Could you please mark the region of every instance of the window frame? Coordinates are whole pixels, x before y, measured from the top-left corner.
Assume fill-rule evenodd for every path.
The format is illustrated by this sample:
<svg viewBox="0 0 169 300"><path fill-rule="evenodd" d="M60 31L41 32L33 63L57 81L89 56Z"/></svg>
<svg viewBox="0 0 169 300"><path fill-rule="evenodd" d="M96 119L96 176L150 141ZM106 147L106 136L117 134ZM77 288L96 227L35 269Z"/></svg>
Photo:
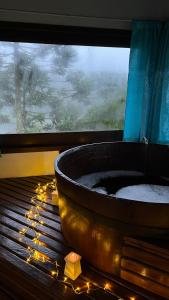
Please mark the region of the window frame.
<svg viewBox="0 0 169 300"><path fill-rule="evenodd" d="M130 47L131 31L127 30L97 28L56 25L51 25L30 23L12 22L0 21L0 41L17 42L43 43L48 44L82 45L93 46L120 47ZM14 134L0 134L0 149L1 153L6 153L27 152L56 150L61 151L78 145L99 142L106 142L122 140L123 132L122 130L107 130L103 131L89 131L67 132L45 133Z"/></svg>

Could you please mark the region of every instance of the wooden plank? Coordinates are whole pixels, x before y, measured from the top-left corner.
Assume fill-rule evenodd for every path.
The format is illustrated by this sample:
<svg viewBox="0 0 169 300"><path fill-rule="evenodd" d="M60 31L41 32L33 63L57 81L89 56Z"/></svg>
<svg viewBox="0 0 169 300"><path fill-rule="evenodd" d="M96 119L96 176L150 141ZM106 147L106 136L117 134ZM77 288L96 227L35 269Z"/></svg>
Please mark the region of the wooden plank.
<svg viewBox="0 0 169 300"><path fill-rule="evenodd" d="M156 270L156 266L152 267L149 267L149 266L139 262L135 261L133 257L133 259L122 258L121 263L121 267L127 271L128 270L139 275L159 283L160 284L169 287L169 273L166 272L168 271L167 269L165 273L163 270L163 272L157 269Z"/></svg>
<svg viewBox="0 0 169 300"><path fill-rule="evenodd" d="M1 224L1 235L2 235L15 242L18 244L18 248L22 248L19 246L22 246L27 249L28 246L30 246L36 250L40 252L48 257L53 261L60 259L63 259L63 254L61 254L47 247L46 243L45 245L45 242L43 246L36 245L38 244L33 243L32 239L29 238L25 236L23 240L24 241L19 241L20 235L19 233L15 231L10 228L6 227L6 226ZM5 241L2 241L2 246L4 242ZM68 252L67 250L67 252L66 255ZM15 246L16 248L16 245Z"/></svg>
<svg viewBox="0 0 169 300"><path fill-rule="evenodd" d="M24 217L26 213L31 207L31 204L28 208L24 208L17 204L19 203L15 201L14 204L12 201L12 203L6 199L3 199L0 193L0 204L3 210L3 208L5 208L14 212ZM41 220L45 222L45 226L47 226L54 229L61 231L60 222L60 220L57 216L57 220L55 221L48 219L44 214L40 213L40 216Z"/></svg>
<svg viewBox="0 0 169 300"><path fill-rule="evenodd" d="M124 257L133 258L138 261L146 264L153 267L153 266L157 266L158 269L163 271L166 272L166 270L169 270L169 261L166 261L166 259L157 255L155 255L151 253L143 251L140 251L140 249L129 246L124 246L123 249L123 255Z"/></svg>
<svg viewBox="0 0 169 300"><path fill-rule="evenodd" d="M3 248L0 244L0 274L1 274L0 278L0 282L7 288L12 288L17 296L21 299L21 295L25 299L31 298L32 299L37 299L40 297L45 300L45 297L48 297L48 294L46 286L50 285L51 280L49 276L43 273L35 267L29 264L26 264L23 260L19 258L8 250ZM53 299L52 298L49 294L49 299ZM21 266L18 271L18 265ZM36 280L36 286L34 285ZM27 288L29 284L29 289Z"/></svg>
<svg viewBox="0 0 169 300"><path fill-rule="evenodd" d="M118 294L121 298L128 299L130 299L130 297L135 297L135 299L146 300L164 300L164 298L158 295L155 295L153 292L145 290L139 286L136 285L132 282L127 281L115 276L98 270L90 265L83 262L84 266L83 272L83 276L86 276L86 280L95 282L95 281L103 285L108 282L112 287L114 292Z"/></svg>
<svg viewBox="0 0 169 300"><path fill-rule="evenodd" d="M30 198L35 195L35 192L33 191L25 191L24 189L20 190L22 189L18 187L14 184L12 184L9 180L8 182L0 181L0 189L3 188L7 190L9 190L13 192L13 191L21 195L23 195L27 197L31 197Z"/></svg>
<svg viewBox="0 0 169 300"><path fill-rule="evenodd" d="M53 300L57 298L58 300L62 300L64 294L64 287L57 282L50 276L46 274L32 265L26 263L21 259L17 256L1 246L0 247L0 281L6 289L11 289L18 299L30 300L47 300L45 299ZM68 287L67 291L68 297L64 297L68 299L72 297L72 292Z"/></svg>
<svg viewBox="0 0 169 300"><path fill-rule="evenodd" d="M2 244L8 251L12 251L12 253L21 259L22 258L26 259L27 255L25 248L21 246L19 247L16 243L5 237L4 236ZM41 264L38 262L33 262L33 265L28 264L30 265L28 266L34 266L34 273L37 268L38 268L38 271L43 272L46 272L44 273L43 273L42 278L46 273L48 277L49 275L50 277L50 271L51 269L49 265L47 264ZM64 295L64 299L76 299L78 296L74 294L70 288L69 289L69 293L67 293L68 292L66 288L66 293L67 294L66 296L64 292L62 295L62 298ZM100 292L97 298L95 299L103 299L103 293L104 295L104 299L110 299L110 295L105 294L103 291L100 291ZM85 284L82 279L78 278L76 281L76 285L80 286L84 286ZM85 294L80 296L81 299L88 299L88 295L87 297ZM53 295L53 284L48 291L49 292ZM111 297L111 299L117 299L117 297ZM60 290L60 287L57 286L57 291L58 291L58 287ZM56 287L55 286L54 291L56 291ZM63 263L63 259L61 263L60 261L60 264ZM58 283L56 280L55 282L58 284ZM30 271L29 269L29 273L30 275ZM71 296L70 298L70 294L71 292ZM55 298L51 298L54 299L56 299ZM58 296L58 292L57 293ZM55 296L56 297L56 293Z"/></svg>
<svg viewBox="0 0 169 300"><path fill-rule="evenodd" d="M160 241L161 242L157 241L153 240L153 241L150 240L146 242L146 241L140 239L136 239L129 237L125 237L124 241L126 245L133 246L134 248L138 248L144 251L146 251L155 255L156 256L160 256L169 260L169 242L168 240ZM161 243L161 247L160 245Z"/></svg>
<svg viewBox="0 0 169 300"><path fill-rule="evenodd" d="M28 196L26 200L27 201L23 200L24 196L19 195L14 192L14 194L12 191L0 188L1 198L10 202L13 204L15 203L22 208L29 209L30 209L30 206L34 206L34 205L30 203L30 199L31 200ZM60 222L60 219L58 215L57 208L56 210L54 206L52 212L51 210L49 211L46 209L40 213L44 216L51 220Z"/></svg>
<svg viewBox="0 0 169 300"><path fill-rule="evenodd" d="M8 293L7 295L7 291L2 290L0 286L0 299L3 300L14 300L14 299L11 295L10 297Z"/></svg>
<svg viewBox="0 0 169 300"><path fill-rule="evenodd" d="M34 182L32 183L38 184L39 182L46 183L50 180L54 179L54 176L50 177L52 178L48 180L49 179L47 179L43 176L33 176L29 177L24 177L24 180L30 182Z"/></svg>
<svg viewBox="0 0 169 300"><path fill-rule="evenodd" d="M134 281L130 282L104 273L95 269L82 260L82 268L83 272L80 277L76 280L75 285L83 286L88 281L104 286L106 282L111 283L113 294L109 294L102 290L96 291L88 295L75 295L69 287L65 287L57 282L50 276L51 268L50 263L44 264L37 262L32 262L32 265L25 263L28 254L27 249L28 245L32 246L39 251L47 256L53 261L57 259L62 267L61 276L64 269L64 256L71 251L64 240L61 232L60 221L58 214L58 209L49 204L41 214L45 225L38 225L38 229L43 235L38 239L44 243L41 247L36 245L31 241L35 234L31 230L26 233L24 239L20 240L19 230L28 225L28 221L25 217L25 213L32 205L30 202L31 195L35 195L34 189L38 182L47 183L54 177L48 176L42 177L32 177L8 179L0 180L0 239L2 254L0 251L0 281L5 289L13 292L17 300L21 299L38 300L44 299L57 300L65 299L72 300L77 299L86 300L93 296L95 300L109 299L116 300L120 298L127 299L134 297L138 300L162 300L160 294L155 296L152 292L147 291L138 286L134 285ZM127 247L131 247L130 243L134 243L127 239L125 242ZM138 245L135 244L135 248L140 251ZM18 284L22 281L23 276L23 285ZM127 265L122 271L126 271ZM167 280L163 277L162 282ZM136 263L138 268L139 261ZM46 291L42 294L43 289ZM151 251L148 253L152 255Z"/></svg>
<svg viewBox="0 0 169 300"><path fill-rule="evenodd" d="M62 244L66 244L65 240L64 240L62 235L59 230L58 232L56 227L56 230L49 228L46 226L40 224L37 226L37 230L42 233L42 234L47 236L54 240L61 242ZM12 211L5 208L0 210L0 217L3 221L3 216L6 216L17 222L18 222L24 226L28 226L33 229L32 225L30 225L30 222L24 217L20 215L19 215Z"/></svg>
<svg viewBox="0 0 169 300"><path fill-rule="evenodd" d="M169 299L169 288L168 288L157 283L152 281L153 280L149 280L146 278L142 277L135 273L130 272L122 269L121 272L121 278L122 278L139 286L155 293L156 294L166 298L167 299Z"/></svg>
<svg viewBox="0 0 169 300"><path fill-rule="evenodd" d="M45 243L47 247L61 254L66 255L67 251L70 250L69 248L64 246L63 244L58 241L56 241L50 238L45 235L43 235L38 239L42 242ZM18 232L24 227L19 223L17 222L12 220L9 218L4 216L3 218L0 218L0 224L4 225L9 228L17 232ZM34 238L34 234L33 231L29 230L25 235L25 236L33 239Z"/></svg>

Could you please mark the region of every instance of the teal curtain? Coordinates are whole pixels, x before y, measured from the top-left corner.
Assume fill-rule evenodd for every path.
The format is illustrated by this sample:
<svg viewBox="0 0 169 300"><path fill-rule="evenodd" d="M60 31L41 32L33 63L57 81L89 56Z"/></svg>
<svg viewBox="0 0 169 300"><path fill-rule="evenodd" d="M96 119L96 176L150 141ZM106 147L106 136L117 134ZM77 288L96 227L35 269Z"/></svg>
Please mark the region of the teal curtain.
<svg viewBox="0 0 169 300"><path fill-rule="evenodd" d="M163 24L162 22L140 21L134 21L133 26L129 66L128 89L127 95L124 132L124 141L131 141L140 142L145 138L151 143L169 144L169 23Z"/></svg>

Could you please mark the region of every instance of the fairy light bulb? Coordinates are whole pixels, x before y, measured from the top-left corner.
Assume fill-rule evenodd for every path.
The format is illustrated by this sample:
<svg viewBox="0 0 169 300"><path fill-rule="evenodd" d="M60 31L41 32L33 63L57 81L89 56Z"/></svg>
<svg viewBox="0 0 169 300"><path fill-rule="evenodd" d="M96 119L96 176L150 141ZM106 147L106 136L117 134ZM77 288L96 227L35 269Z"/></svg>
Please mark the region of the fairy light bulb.
<svg viewBox="0 0 169 300"><path fill-rule="evenodd" d="M51 275L54 276L55 276L57 272L55 271L51 271Z"/></svg>
<svg viewBox="0 0 169 300"><path fill-rule="evenodd" d="M19 234L25 234L26 232L26 228L22 228L19 232Z"/></svg>
<svg viewBox="0 0 169 300"><path fill-rule="evenodd" d="M89 293L90 289L90 282L88 282L86 283L87 289L87 293Z"/></svg>
<svg viewBox="0 0 169 300"><path fill-rule="evenodd" d="M110 283L106 283L104 286L104 290L110 290L111 288L111 287Z"/></svg>
<svg viewBox="0 0 169 300"><path fill-rule="evenodd" d="M111 284L107 282L104 286L93 287L93 284L90 282L86 282L85 286L81 287L74 287L72 283L69 281L67 276L64 276L62 280L58 279L59 271L58 267L60 267L57 261L53 261L44 254L36 250L40 246L47 245L38 239L42 234L41 232L37 231L36 226L40 225L44 225L45 223L41 217L39 211L45 209L47 205L48 193L47 189L51 190L53 189L57 194L57 189L55 179L51 182L44 185L38 183L36 190L35 188L36 195L31 198L32 205L29 210L25 213L25 218L30 221L28 226L21 229L19 232L20 235L19 240L20 242L24 237L25 233L29 230L33 230L34 236L31 240L34 244L35 249L30 246L27 247L28 256L25 263L29 263L34 261L38 261L44 263L49 262L47 263L55 264L53 270L49 271L51 276L56 280L63 283L66 292L68 285L76 295L85 293L88 294L92 291L99 290L111 291ZM78 267L78 274L81 274L80 259L81 257L75 253L70 253L67 257L68 267L71 263L74 267L76 263ZM131 296L127 299L132 300L136 300L136 297ZM119 300L124 300L119 297Z"/></svg>
<svg viewBox="0 0 169 300"><path fill-rule="evenodd" d="M81 289L79 288L81 287L76 287L74 291L75 291L75 293L79 294Z"/></svg>

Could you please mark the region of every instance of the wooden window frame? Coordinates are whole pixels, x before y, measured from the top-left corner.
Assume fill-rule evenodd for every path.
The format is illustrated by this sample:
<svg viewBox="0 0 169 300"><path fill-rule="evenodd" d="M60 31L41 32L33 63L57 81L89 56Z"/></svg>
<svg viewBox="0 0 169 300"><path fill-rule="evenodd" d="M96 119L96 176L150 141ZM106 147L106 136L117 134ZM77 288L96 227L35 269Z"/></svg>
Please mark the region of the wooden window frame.
<svg viewBox="0 0 169 300"><path fill-rule="evenodd" d="M8 22L0 21L0 41L23 42L55 44L78 45L103 46L110 47L130 47L131 31L127 30L80 27L56 25L34 24L30 23ZM122 140L123 130L109 130L107 131L92 131L70 132L43 133L17 134L0 134L0 149L1 153L9 153L24 152L57 150L61 151L74 146L83 144L99 142L108 142L118 140Z"/></svg>

